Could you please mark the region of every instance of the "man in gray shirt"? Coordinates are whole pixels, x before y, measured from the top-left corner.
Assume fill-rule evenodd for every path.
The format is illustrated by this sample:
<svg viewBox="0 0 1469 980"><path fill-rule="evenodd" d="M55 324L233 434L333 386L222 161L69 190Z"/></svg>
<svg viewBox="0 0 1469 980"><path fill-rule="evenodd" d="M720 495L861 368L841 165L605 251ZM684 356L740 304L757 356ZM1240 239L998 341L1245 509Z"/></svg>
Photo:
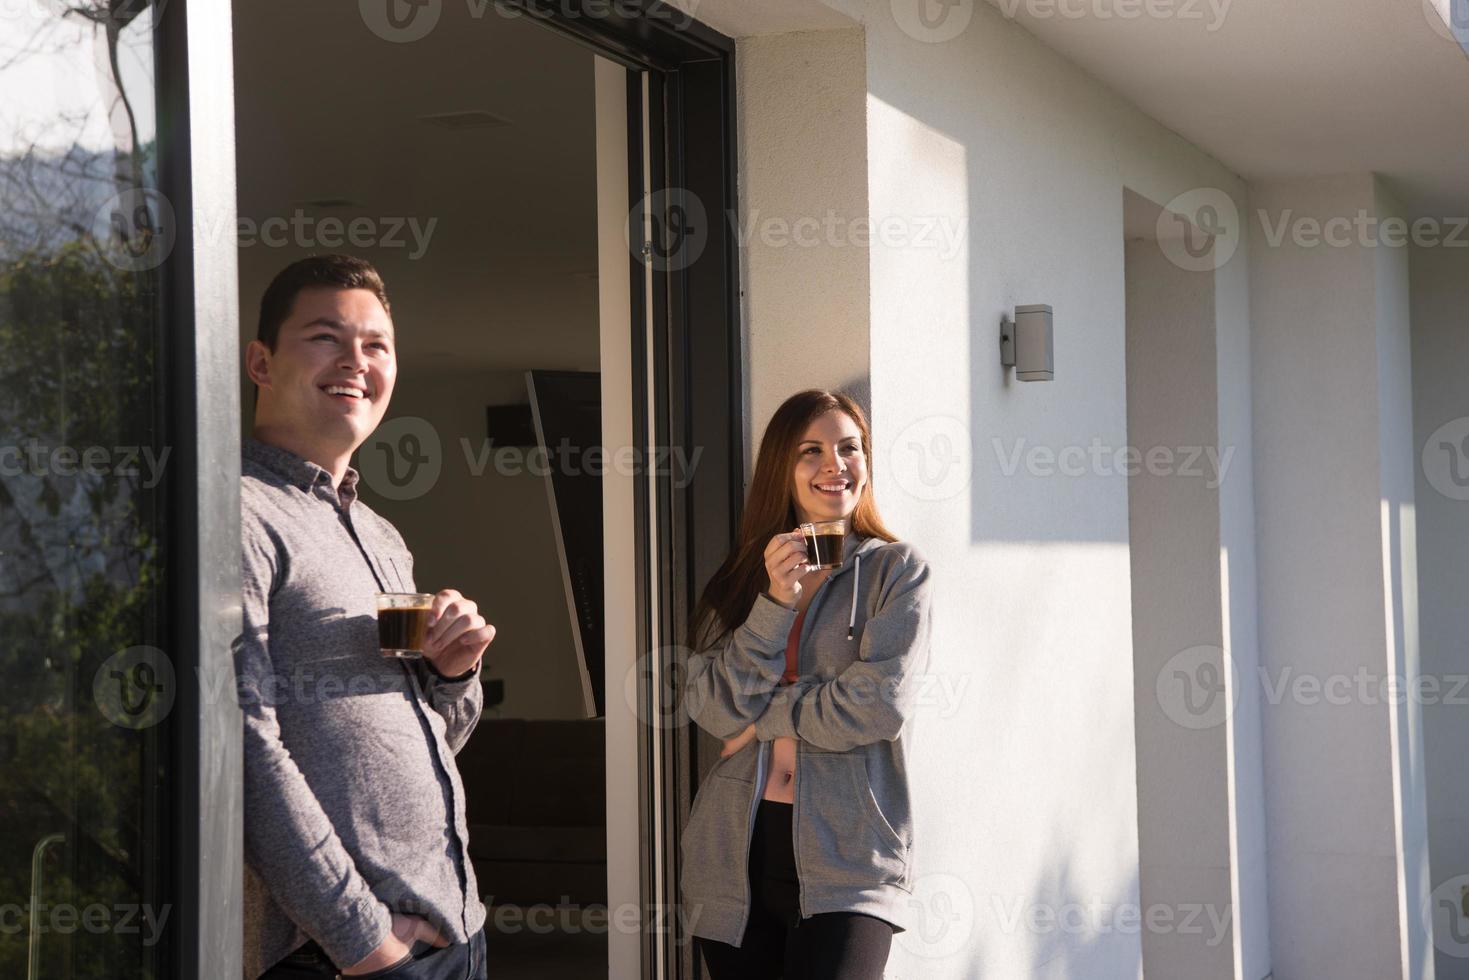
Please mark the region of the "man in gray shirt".
<svg viewBox="0 0 1469 980"><path fill-rule="evenodd" d="M379 652L374 592L415 592L411 554L393 526L357 499L358 474L347 463L385 416L397 372L395 333L382 280L368 262L345 256L321 256L296 262L278 275L263 297L258 339L247 348L246 367L258 395L253 437L245 442L242 467L243 632L236 653L239 694L244 713L245 837L245 977L388 976L409 980L485 978L485 917L469 856L463 789L454 756L467 740L481 713L480 663L496 630L454 589L437 592L423 660L384 659Z"/></svg>

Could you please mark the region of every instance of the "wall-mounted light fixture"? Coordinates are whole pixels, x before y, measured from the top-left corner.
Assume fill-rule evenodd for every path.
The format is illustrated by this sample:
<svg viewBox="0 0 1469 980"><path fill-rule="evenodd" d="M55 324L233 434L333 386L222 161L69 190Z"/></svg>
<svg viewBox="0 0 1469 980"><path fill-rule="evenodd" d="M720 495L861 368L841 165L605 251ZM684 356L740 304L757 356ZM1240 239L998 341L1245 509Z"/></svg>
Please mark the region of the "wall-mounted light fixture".
<svg viewBox="0 0 1469 980"><path fill-rule="evenodd" d="M1017 381L1051 381L1054 376L1053 345L1053 310L1049 304L1016 306L1013 322L1009 317L1002 318L1000 342L1002 366L1015 368Z"/></svg>

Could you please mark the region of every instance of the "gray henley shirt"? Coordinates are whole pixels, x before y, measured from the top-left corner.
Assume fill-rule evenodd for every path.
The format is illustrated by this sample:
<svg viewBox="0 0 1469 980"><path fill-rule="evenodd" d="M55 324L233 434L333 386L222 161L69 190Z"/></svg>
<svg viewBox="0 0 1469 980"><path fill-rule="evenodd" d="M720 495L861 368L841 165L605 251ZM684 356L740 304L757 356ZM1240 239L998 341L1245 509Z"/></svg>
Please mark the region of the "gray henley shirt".
<svg viewBox="0 0 1469 980"><path fill-rule="evenodd" d="M463 787L454 757L478 722L483 700L478 668L466 680L446 681L425 661L388 660L379 655L374 592L415 590L411 554L395 528L356 498L357 471L350 469L335 491L328 471L281 448L247 439L242 464L243 632L235 651L238 693L244 714L245 855L246 859L244 977L253 980L301 944L313 938L341 969L361 961L387 937L393 912L423 915L452 942L464 942L482 927L486 918L469 858Z"/></svg>

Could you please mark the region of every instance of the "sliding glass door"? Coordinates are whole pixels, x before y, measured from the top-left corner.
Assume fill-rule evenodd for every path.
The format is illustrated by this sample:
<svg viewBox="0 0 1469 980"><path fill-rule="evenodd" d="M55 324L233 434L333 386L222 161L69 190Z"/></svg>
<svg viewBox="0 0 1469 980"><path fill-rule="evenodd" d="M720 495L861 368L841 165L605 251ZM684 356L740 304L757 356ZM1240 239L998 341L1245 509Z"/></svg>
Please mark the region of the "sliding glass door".
<svg viewBox="0 0 1469 980"><path fill-rule="evenodd" d="M153 8L16 4L0 23L0 432L0 963L0 976L22 978L162 977L174 904L168 884L169 707L176 688L162 649L168 614L163 560L169 487L161 475L170 461L162 423L159 375L163 344L162 263L172 226L159 187Z"/></svg>
<svg viewBox="0 0 1469 980"><path fill-rule="evenodd" d="M192 198L186 78L187 11L180 0L169 10L144 0L8 3L0 20L0 976L22 978L165 977L202 965L194 954L202 925L218 911L200 907L200 890L185 885L198 858L180 849L198 834L182 825L200 810L199 754L179 747L199 743L201 698L191 681L202 661L194 644L200 619L195 562L180 562L181 554L198 552L195 389L176 379L196 377L191 230L177 219ZM228 613L210 629L228 630Z"/></svg>

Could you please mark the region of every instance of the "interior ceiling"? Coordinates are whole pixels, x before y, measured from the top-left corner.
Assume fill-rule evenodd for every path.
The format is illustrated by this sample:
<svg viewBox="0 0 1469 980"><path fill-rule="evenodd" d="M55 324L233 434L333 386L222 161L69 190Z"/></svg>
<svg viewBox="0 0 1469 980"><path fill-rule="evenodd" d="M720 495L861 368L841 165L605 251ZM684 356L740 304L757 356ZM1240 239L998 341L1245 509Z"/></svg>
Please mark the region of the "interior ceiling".
<svg viewBox="0 0 1469 980"><path fill-rule="evenodd" d="M252 0L235 5L238 202L242 222L293 216L298 208L310 219L369 217L383 239L397 223L400 248L379 241L368 247L316 245L315 223L284 247L250 244L240 250L242 331L253 337L260 291L279 267L310 252L350 251L371 259L382 271L392 299L403 361L427 359L447 370L597 367L597 328L594 58L590 51L523 17L509 20L491 4L443 3L440 20L425 38L393 44L368 30L356 3ZM420 117L466 111L489 112L507 125L453 130ZM428 247L415 259L414 221ZM347 204L314 207L313 201L343 201Z"/></svg>
<svg viewBox="0 0 1469 980"><path fill-rule="evenodd" d="M1469 59L1436 8L1452 2L1466 18L1466 0L989 0L1028 31L1156 119L1249 180L1376 172L1388 180L1412 216L1469 216ZM1169 16L1117 16L1128 9L1171 11Z"/></svg>

